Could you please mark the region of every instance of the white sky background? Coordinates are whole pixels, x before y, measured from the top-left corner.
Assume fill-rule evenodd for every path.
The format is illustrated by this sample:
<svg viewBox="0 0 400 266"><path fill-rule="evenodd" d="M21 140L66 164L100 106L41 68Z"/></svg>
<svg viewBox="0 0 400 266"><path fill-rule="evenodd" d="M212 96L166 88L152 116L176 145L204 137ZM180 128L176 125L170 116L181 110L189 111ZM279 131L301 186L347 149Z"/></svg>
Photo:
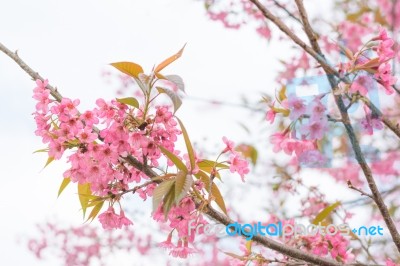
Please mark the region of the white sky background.
<svg viewBox="0 0 400 266"><path fill-rule="evenodd" d="M0 42L13 50L18 49L21 58L59 89L65 97L82 99L80 110L93 107L96 99L102 97L109 99L115 96L115 88L106 84L100 75L102 69L107 68L108 63L118 61L134 61L149 70L152 66L179 50L184 43L188 43L182 58L163 72L170 74L179 74L184 78L188 95L210 99L239 102L240 94L245 94L252 99L258 99L261 91L273 93L275 87L273 82L278 56L284 56L286 52L279 43L268 43L257 35L253 29L234 31L224 29L222 25L208 20L201 2L190 0L114 0L62 1L40 0L33 1L13 0L2 0L0 11ZM75 190L69 189L57 200L56 196L63 172L66 168L65 164L57 162L40 172L47 158L44 154L32 154L33 151L43 147L39 138L33 134L35 127L32 115L34 104L32 90L35 84L12 60L0 53L0 163L1 192L0 211L0 261L5 265L48 265L44 262L35 260L24 244L17 244L16 240L34 234L34 225L55 217L76 224L82 222ZM199 142L206 136L210 150L225 135L238 142L249 136L236 122L248 119L248 112L235 108L221 108L213 109L204 104L186 100L177 115L185 122L191 137ZM263 141L267 142L269 136L265 134Z"/></svg>

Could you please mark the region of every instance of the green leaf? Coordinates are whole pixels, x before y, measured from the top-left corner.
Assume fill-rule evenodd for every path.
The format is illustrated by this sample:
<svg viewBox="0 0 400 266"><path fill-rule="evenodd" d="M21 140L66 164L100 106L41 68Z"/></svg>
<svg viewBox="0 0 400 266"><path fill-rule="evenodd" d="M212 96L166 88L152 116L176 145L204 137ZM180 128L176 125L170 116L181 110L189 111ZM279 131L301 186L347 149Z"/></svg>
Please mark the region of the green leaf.
<svg viewBox="0 0 400 266"><path fill-rule="evenodd" d="M316 225L323 221L326 217L327 218L330 213L337 207L342 203L338 201L338 202L333 203L333 204L328 206L321 211L315 218L311 223Z"/></svg>
<svg viewBox="0 0 400 266"><path fill-rule="evenodd" d="M161 183L154 189L153 194L153 212L157 209L160 203L167 194L172 188L173 185L175 181L175 180L170 179L172 180L168 180L164 181Z"/></svg>
<svg viewBox="0 0 400 266"><path fill-rule="evenodd" d="M48 152L49 150L49 148L43 148L45 149L40 149L33 152L33 154L43 152Z"/></svg>
<svg viewBox="0 0 400 266"><path fill-rule="evenodd" d="M214 166L216 170L215 173L215 177L216 177L221 180L221 177L218 171L218 168L223 169L227 169L230 167L226 165L221 163L218 163L214 161L207 160L203 160L197 163L197 164L200 170L202 170L210 174L214 171Z"/></svg>
<svg viewBox="0 0 400 266"><path fill-rule="evenodd" d="M177 175L175 180L175 203L177 203L187 194L191 187L193 183L193 179L191 175L184 173L186 172L180 171Z"/></svg>
<svg viewBox="0 0 400 266"><path fill-rule="evenodd" d="M182 100L181 99L177 93L169 89L160 87L156 87L156 88L160 94L163 93L165 93L171 100L174 106L174 113L179 109L182 104Z"/></svg>
<svg viewBox="0 0 400 266"><path fill-rule="evenodd" d="M166 75L165 78L166 79L174 83L178 88L180 90L184 92L185 92L185 86L183 80L180 76L176 75Z"/></svg>
<svg viewBox="0 0 400 266"><path fill-rule="evenodd" d="M57 197L61 196L60 195L70 182L72 180L69 178L64 178L61 184L58 192L58 196Z"/></svg>
<svg viewBox="0 0 400 266"><path fill-rule="evenodd" d="M226 214L227 214L226 206L223 198L216 184L214 183L212 183L211 189L211 193L212 195L215 199L215 201L221 210Z"/></svg>
<svg viewBox="0 0 400 266"><path fill-rule="evenodd" d="M89 197L88 205L87 203L87 208L92 207L96 205L100 202L103 201L108 198L108 196L104 197L94 196L96 195L87 196Z"/></svg>
<svg viewBox="0 0 400 266"><path fill-rule="evenodd" d="M81 184L78 183L78 194L80 203L82 208L83 216L84 218L86 213L86 212L91 195L92 196L93 196L90 188L90 184L89 183Z"/></svg>
<svg viewBox="0 0 400 266"><path fill-rule="evenodd" d="M93 208L89 215L88 220L87 218L86 222L90 220L91 219L90 223L91 222L96 218L96 217L102 208L102 207L104 203L104 201L102 201L97 204Z"/></svg>
<svg viewBox="0 0 400 266"><path fill-rule="evenodd" d="M184 171L186 173L188 173L188 170L185 164L174 154L163 147L161 146L159 146L160 150L173 162L178 169Z"/></svg>
<svg viewBox="0 0 400 266"><path fill-rule="evenodd" d="M117 101L124 104L135 107L135 108L139 109L139 103L137 99L132 97L129 97L125 98L116 98Z"/></svg>
<svg viewBox="0 0 400 266"><path fill-rule="evenodd" d="M135 77L136 78L134 78L137 84L140 88L142 91L144 95L148 95L147 94L149 90L149 89L140 79Z"/></svg>
<svg viewBox="0 0 400 266"><path fill-rule="evenodd" d="M214 168L210 166L201 166L203 167L199 167L199 169L209 174L211 174L213 171L215 175L215 177L216 177L220 180L222 181L220 173L219 174L218 170L216 170L214 171Z"/></svg>
<svg viewBox="0 0 400 266"><path fill-rule="evenodd" d="M166 218L175 201L175 189L172 187L165 197L163 203L164 203L163 207L164 217Z"/></svg>
<svg viewBox="0 0 400 266"><path fill-rule="evenodd" d="M178 122L179 122L182 133L184 137L185 142L188 153L189 158L190 162L191 170L194 170L196 167L195 156L194 152L193 147L190 140L187 132L182 122L179 118L177 118Z"/></svg>
<svg viewBox="0 0 400 266"><path fill-rule="evenodd" d="M216 166L214 167L224 169L229 169L229 166L225 164L221 163L217 163L216 161L206 160L205 159L200 161L196 164L200 167L198 168L205 167L212 167Z"/></svg>
<svg viewBox="0 0 400 266"><path fill-rule="evenodd" d="M154 71L155 73L159 72L173 62L179 58L180 58L186 45L186 43L177 53L169 57L162 62L156 67Z"/></svg>
<svg viewBox="0 0 400 266"><path fill-rule="evenodd" d="M54 161L54 157L48 157L48 158L44 167L43 168L43 169L47 167L48 165Z"/></svg>
<svg viewBox="0 0 400 266"><path fill-rule="evenodd" d="M123 73L135 78L138 78L139 74L144 72L142 67L139 65L135 63L131 62L114 62L116 63L111 63L110 65L116 68Z"/></svg>

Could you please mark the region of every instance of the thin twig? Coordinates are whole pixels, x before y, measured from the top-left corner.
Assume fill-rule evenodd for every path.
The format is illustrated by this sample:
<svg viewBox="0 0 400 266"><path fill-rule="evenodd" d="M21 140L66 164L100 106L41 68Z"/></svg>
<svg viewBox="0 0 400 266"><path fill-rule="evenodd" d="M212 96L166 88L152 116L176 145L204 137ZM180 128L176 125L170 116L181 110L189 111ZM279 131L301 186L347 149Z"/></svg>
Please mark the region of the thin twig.
<svg viewBox="0 0 400 266"><path fill-rule="evenodd" d="M347 201L342 202L342 205L347 206L350 208L355 205L358 206L366 204L372 202L370 201L374 199L369 198L365 198L361 197L362 198L359 198ZM381 194L384 195L388 195L398 190L399 190L400 186L398 184L390 189L382 191ZM361 204L358 204L359 203Z"/></svg>
<svg viewBox="0 0 400 266"><path fill-rule="evenodd" d="M358 188L354 187L350 180L347 180L347 184L349 188L359 192L360 194L368 197L372 199L372 200L374 199L372 195L368 193L367 193L362 190Z"/></svg>
<svg viewBox="0 0 400 266"><path fill-rule="evenodd" d="M329 74L333 74L339 76L340 76L338 71L333 67L322 57L314 50L309 46L290 30L290 28L285 24L279 18L274 15L262 4L257 0L248 0L251 2L259 9L264 16L272 22L283 32L298 45L302 48L309 54L316 59L319 63Z"/></svg>
<svg viewBox="0 0 400 266"><path fill-rule="evenodd" d="M281 4L276 0L272 0L272 1L275 5L281 9L290 17L300 23L301 23L301 20L298 18L283 5Z"/></svg>

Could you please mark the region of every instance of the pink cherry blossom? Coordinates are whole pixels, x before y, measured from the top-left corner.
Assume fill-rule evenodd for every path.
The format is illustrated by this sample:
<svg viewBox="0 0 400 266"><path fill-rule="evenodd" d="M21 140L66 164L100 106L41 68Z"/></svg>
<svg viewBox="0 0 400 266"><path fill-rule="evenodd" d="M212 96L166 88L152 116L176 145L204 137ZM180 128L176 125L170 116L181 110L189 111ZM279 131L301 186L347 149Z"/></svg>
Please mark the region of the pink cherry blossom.
<svg viewBox="0 0 400 266"><path fill-rule="evenodd" d="M89 127L85 127L84 130L77 134L77 136L80 142L83 143L90 143L94 141L98 138L98 135L95 133L93 133L93 129Z"/></svg>
<svg viewBox="0 0 400 266"><path fill-rule="evenodd" d="M266 25L263 25L259 26L256 30L258 34L266 39L270 39L271 37L271 32L270 28Z"/></svg>
<svg viewBox="0 0 400 266"><path fill-rule="evenodd" d="M325 165L327 161L327 159L320 151L316 150L309 150L300 154L298 158L299 161L302 166L311 167L321 167Z"/></svg>
<svg viewBox="0 0 400 266"><path fill-rule="evenodd" d="M111 205L107 210L98 216L98 218L100 222L102 225L103 229L107 229L105 230L120 228L119 216L115 214L114 208Z"/></svg>
<svg viewBox="0 0 400 266"><path fill-rule="evenodd" d="M312 102L308 104L307 109L308 109L307 111L310 115L310 119L312 120L316 120L324 118L326 115L325 113L327 109L326 108L321 102L321 101L317 96Z"/></svg>
<svg viewBox="0 0 400 266"><path fill-rule="evenodd" d="M121 209L120 214L118 218L118 224L120 229L123 226L128 226L133 225L132 221L128 219L125 215L124 210L123 212Z"/></svg>
<svg viewBox="0 0 400 266"><path fill-rule="evenodd" d="M230 155L229 162L230 166L230 170L232 173L236 172L241 176L243 183L244 181L244 175L248 174L250 170L249 169L247 160L243 159L238 153L234 153Z"/></svg>
<svg viewBox="0 0 400 266"><path fill-rule="evenodd" d="M234 152L234 142L229 140L224 136L222 139L225 144L226 144L226 148L221 152L224 153L225 153L229 151L232 152Z"/></svg>
<svg viewBox="0 0 400 266"><path fill-rule="evenodd" d="M300 132L304 135L308 136L311 140L318 140L322 139L325 135L329 128L327 119L323 119L314 119L316 120L311 119L308 123L305 124L300 127Z"/></svg>
<svg viewBox="0 0 400 266"><path fill-rule="evenodd" d="M188 247L188 242L185 240L181 241L183 240L179 239L178 242L177 246L170 251L170 255L174 256L172 257L186 258L190 255L196 252L197 251L192 248ZM183 246L182 244L183 242Z"/></svg>
<svg viewBox="0 0 400 266"><path fill-rule="evenodd" d="M390 259L388 259L385 261L385 265L388 266L398 266L400 265L395 263Z"/></svg>
<svg viewBox="0 0 400 266"><path fill-rule="evenodd" d="M365 118L361 120L362 131L369 135L372 135L374 131L374 129L381 130L383 129L383 125L380 119L378 118L372 117L372 115L368 114L367 113L366 118Z"/></svg>
<svg viewBox="0 0 400 266"><path fill-rule="evenodd" d="M289 117L291 120L295 120L306 113L306 106L303 99L299 98L296 96L292 94L288 97L287 101L287 105L288 107L291 111Z"/></svg>
<svg viewBox="0 0 400 266"><path fill-rule="evenodd" d="M266 116L266 120L270 122L271 124L274 123L275 118L277 113L273 110L271 109L267 111Z"/></svg>
<svg viewBox="0 0 400 266"><path fill-rule="evenodd" d="M371 88L371 84L373 84L374 80L368 75L361 75L363 76L358 76L351 85L349 91L349 92L354 93L358 92L362 95L365 96L368 94L368 90Z"/></svg>
<svg viewBox="0 0 400 266"><path fill-rule="evenodd" d="M172 249L177 247L173 244L172 243L172 233L170 233L167 238L168 239L158 244L159 247L166 249Z"/></svg>

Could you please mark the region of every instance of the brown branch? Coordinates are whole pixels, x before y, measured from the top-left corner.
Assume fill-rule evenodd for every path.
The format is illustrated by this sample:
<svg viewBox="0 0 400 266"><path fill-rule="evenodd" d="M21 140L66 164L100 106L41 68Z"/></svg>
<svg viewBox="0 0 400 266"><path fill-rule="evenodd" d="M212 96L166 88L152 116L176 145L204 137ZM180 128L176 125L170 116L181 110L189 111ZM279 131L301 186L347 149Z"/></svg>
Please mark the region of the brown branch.
<svg viewBox="0 0 400 266"><path fill-rule="evenodd" d="M300 23L301 23L301 20L298 18L283 5L281 4L276 0L272 0L272 1L275 5L281 9L290 17L296 21Z"/></svg>
<svg viewBox="0 0 400 266"><path fill-rule="evenodd" d="M355 189L363 194L368 196L372 198L378 207L385 222L389 230L393 240L399 252L400 252L400 236L395 225L387 207L381 195L377 186L371 170L367 163L363 154L361 150L360 145L357 138L353 128L349 116L345 107L341 96L336 94L335 99L336 103L339 108L346 131L348 135L354 151L356 159L358 163L361 167L364 174L367 180L368 185L372 193L372 195L367 194L355 188L351 184L351 188ZM305 26L305 30L315 50L321 52L320 48L317 41L313 39L313 31L309 23L306 12L304 8L302 0L295 0L299 8L299 12L303 13L302 18L303 22ZM336 79L327 75L333 90L336 86ZM326 72L330 71L325 69L325 73ZM336 76L340 78L339 74Z"/></svg>
<svg viewBox="0 0 400 266"><path fill-rule="evenodd" d="M297 6L299 11L302 23L304 27L304 30L309 40L314 51L324 58L324 57L317 41L317 38L309 22L308 16L306 11L302 0L295 0Z"/></svg>
<svg viewBox="0 0 400 266"><path fill-rule="evenodd" d="M369 187L371 191L373 199L377 206L388 228L394 242L399 252L400 250L400 236L395 225L387 207L379 191L374 178L371 170L367 163L363 154L361 150L360 145L353 128L348 114L345 108L342 98L339 96L335 96L335 99L341 113L344 125L348 136L349 136L350 142L355 153L355 157L362 170L367 181Z"/></svg>
<svg viewBox="0 0 400 266"><path fill-rule="evenodd" d="M395 225L387 207L378 189L370 168L366 162L365 158L361 150L359 142L357 138L345 105L341 96L336 94L334 98L341 114L343 123L355 154L356 159L364 174L373 197L374 201L378 207L385 222L389 230L393 240L399 252L400 252L400 236ZM297 44L316 59L320 63L327 75L330 85L334 91L337 85L337 81L335 77L328 74L334 74L337 78L341 79L339 73L328 64L326 62L319 46L316 40L314 40L314 32L311 27L305 9L301 0L296 0L306 33L313 48L311 48L307 45L286 26L280 19L275 16L264 6L257 0L248 0L253 3L254 3L267 19L271 20L274 24Z"/></svg>
<svg viewBox="0 0 400 266"><path fill-rule="evenodd" d="M44 81L43 77L40 76L38 72L35 71L26 64L18 55L17 51L13 52L6 47L1 43L0 44L0 50L3 52L16 62L33 80L39 80L37 79ZM59 102L61 102L62 96L57 90L57 89L51 86L52 85L47 85L46 88L49 89L51 95Z"/></svg>
<svg viewBox="0 0 400 266"><path fill-rule="evenodd" d="M266 18L272 22L283 32L298 45L302 48L309 54L316 59L323 68L330 74L334 74L338 76L340 76L336 69L328 64L326 60L322 57L315 51L290 30L288 26L282 22L279 18L274 15L263 5L257 0L248 0L251 2L259 9Z"/></svg>

